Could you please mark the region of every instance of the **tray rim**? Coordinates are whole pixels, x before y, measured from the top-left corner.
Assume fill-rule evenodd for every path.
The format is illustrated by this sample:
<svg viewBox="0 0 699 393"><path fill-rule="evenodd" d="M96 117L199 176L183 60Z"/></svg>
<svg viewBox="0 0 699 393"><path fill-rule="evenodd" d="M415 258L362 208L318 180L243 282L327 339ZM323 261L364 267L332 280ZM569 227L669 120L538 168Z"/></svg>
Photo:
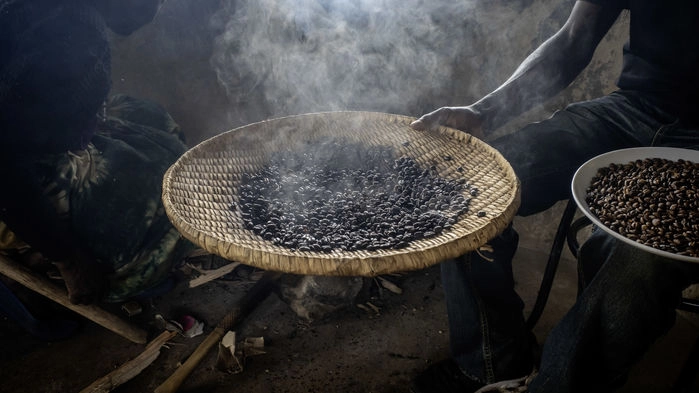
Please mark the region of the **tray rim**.
<svg viewBox="0 0 699 393"><path fill-rule="evenodd" d="M520 182L511 166L498 151L470 134L451 128L441 126L436 129L422 132L439 133L466 143L478 144L505 164L502 169L514 180L513 191L506 203L507 207L498 215L470 234L462 236L457 236L436 246L420 250L392 250L387 254L377 251L367 251L351 257L343 256L339 257L333 253L318 253L308 252L311 256L302 258L293 254L276 254L284 266L280 270L288 273L351 276L373 276L400 271L408 271L427 267L448 259L455 258L478 247L467 246L469 242L475 241L480 247L507 227L514 217L520 203ZM165 172L162 196L166 212L176 229L186 238L201 248L225 258L265 269L274 268L264 263L255 263L256 259L271 252L261 249L238 245L216 239L208 234L197 230L188 222L179 217L170 200L172 189L173 173L181 168L190 157L225 135L272 122L291 120L298 117L343 115L350 116L370 116L385 117L386 121L396 122L408 126L415 118L407 116L377 112L357 111L333 111L308 113L274 118L241 126L204 140L188 150ZM394 265L403 263L406 258L413 260L411 264L401 269L396 269ZM294 266L293 260L304 259L308 265L304 268ZM465 250L460 252L452 251L456 249ZM369 269L364 267L368 263Z"/></svg>

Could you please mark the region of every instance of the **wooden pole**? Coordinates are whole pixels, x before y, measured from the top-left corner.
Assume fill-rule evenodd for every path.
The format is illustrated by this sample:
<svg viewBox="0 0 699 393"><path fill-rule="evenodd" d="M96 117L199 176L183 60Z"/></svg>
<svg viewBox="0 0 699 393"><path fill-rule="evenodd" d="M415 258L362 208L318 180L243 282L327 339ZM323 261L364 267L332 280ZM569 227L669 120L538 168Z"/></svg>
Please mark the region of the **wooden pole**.
<svg viewBox="0 0 699 393"><path fill-rule="evenodd" d="M26 267L16 262L5 256L0 255L0 273L16 281L26 287L58 303L92 321L108 329L137 344L145 344L147 341L147 335L146 331L130 324L115 315L104 310L95 305L83 305L71 303L66 290L59 287L47 279L36 274Z"/></svg>
<svg viewBox="0 0 699 393"><path fill-rule="evenodd" d="M147 345L143 352L135 358L128 361L117 369L97 380L79 393L105 393L110 392L119 386L129 381L139 374L154 361L159 356L161 347L176 335L176 332L164 331L157 337Z"/></svg>
<svg viewBox="0 0 699 393"><path fill-rule="evenodd" d="M275 283L282 274L278 272L267 271L242 298L234 309L224 317L215 328L180 367L179 366L170 377L154 390L155 393L175 393L187 377L198 365L211 348L224 336L226 332L232 328L244 318L259 303L267 297L271 291Z"/></svg>
<svg viewBox="0 0 699 393"><path fill-rule="evenodd" d="M194 279L190 280L189 284L189 288L194 288L219 278L231 272L241 264L238 262L233 262L212 271L198 271L201 275Z"/></svg>

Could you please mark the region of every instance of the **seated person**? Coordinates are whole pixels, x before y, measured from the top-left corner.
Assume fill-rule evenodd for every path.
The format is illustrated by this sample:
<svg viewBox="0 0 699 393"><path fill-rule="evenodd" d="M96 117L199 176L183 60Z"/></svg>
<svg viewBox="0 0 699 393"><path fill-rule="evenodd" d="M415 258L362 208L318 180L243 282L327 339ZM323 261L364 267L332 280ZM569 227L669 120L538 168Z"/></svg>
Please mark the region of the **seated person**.
<svg viewBox="0 0 699 393"><path fill-rule="evenodd" d="M160 6L159 0L124 1L106 0L59 2L52 0L0 0L0 172L4 183L0 197L0 218L18 238L57 266L66 284L71 302L78 303L101 301L118 302L138 295L162 283L167 278L172 266L194 247L174 229L164 211L161 198L163 172L186 150L178 125L158 104L121 95L107 98L110 90L110 50L107 34L108 28L120 34L129 34L153 18Z"/></svg>
<svg viewBox="0 0 699 393"><path fill-rule="evenodd" d="M485 139L509 161L521 182L521 204L517 213L523 216L537 213L570 196L570 183L576 169L591 157L617 149L646 146L665 146L699 149L699 73L699 54L693 33L698 32L699 2L684 0L662 3L649 0L577 0L565 25L533 52L501 86L469 106L439 108L415 121L412 126L419 131L446 124ZM494 392L612 392L624 383L630 369L655 340L671 328L683 289L699 281L699 265L671 260L632 247L598 229L578 250L585 288L573 306L545 339L539 359L538 346L523 317L523 302L514 289L515 280L511 263L518 246L518 234L511 226L489 242L490 250L444 262L441 266L449 323L452 358L436 364L417 376L413 392ZM624 9L630 12L630 39L623 49L624 66L617 83L620 89L602 97L570 104L549 118L494 139L492 132L507 121L565 89L590 62L596 47Z"/></svg>

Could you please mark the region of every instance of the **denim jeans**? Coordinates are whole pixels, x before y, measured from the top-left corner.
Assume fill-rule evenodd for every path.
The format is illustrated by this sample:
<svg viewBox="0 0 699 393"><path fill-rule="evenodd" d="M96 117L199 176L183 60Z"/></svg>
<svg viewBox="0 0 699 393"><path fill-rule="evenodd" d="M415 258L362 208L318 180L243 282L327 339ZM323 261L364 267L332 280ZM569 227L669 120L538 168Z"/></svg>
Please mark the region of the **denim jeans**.
<svg viewBox="0 0 699 393"><path fill-rule="evenodd" d="M672 325L676 306L682 290L691 283L699 281L699 265L664 260L627 246L600 230L581 246L580 259L588 274L594 277L573 307L551 333L544 344L539 374L530 385L530 392L610 391L623 380L630 365L639 358L651 343ZM687 126L634 92L619 91L598 99L572 104L543 121L527 125L518 132L499 138L491 143L510 163L522 183L522 201L518 215L529 215L543 211L559 201L570 198L570 182L576 169L591 157L616 149L657 145L699 148L699 130ZM512 258L516 251L518 236L511 226L480 250L441 264L450 330L450 346L453 356L465 374L486 383L525 375L534 366L532 353L535 344L524 322L522 301L514 289Z"/></svg>
<svg viewBox="0 0 699 393"><path fill-rule="evenodd" d="M668 260L618 241L601 230L597 230L582 246L579 252L587 285L575 305L552 330L543 348L542 361L539 373L529 386L530 392L610 392L619 387L625 382L628 371L654 341L673 326L676 314L675 310L681 298L681 291L692 283L699 281L699 264Z"/></svg>

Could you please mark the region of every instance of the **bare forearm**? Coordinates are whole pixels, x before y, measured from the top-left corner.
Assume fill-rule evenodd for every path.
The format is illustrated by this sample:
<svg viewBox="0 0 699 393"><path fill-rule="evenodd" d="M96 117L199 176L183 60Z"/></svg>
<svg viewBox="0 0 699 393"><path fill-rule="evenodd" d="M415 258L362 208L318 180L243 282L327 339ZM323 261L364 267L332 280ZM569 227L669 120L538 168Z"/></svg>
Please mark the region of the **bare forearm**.
<svg viewBox="0 0 699 393"><path fill-rule="evenodd" d="M620 5L608 6L596 4L582 0L577 0L565 25L553 36L527 57L508 80L495 90L470 106L443 107L422 116L410 124L414 129L421 130L431 129L437 125L442 125L462 130L482 139L494 130L513 118L554 96L567 87L588 64L599 42L613 24L622 9Z"/></svg>
<svg viewBox="0 0 699 393"><path fill-rule="evenodd" d="M487 133L501 126L511 119L551 98L567 87L585 67L589 63L589 58L568 49L566 38L561 34L557 34L528 56L508 80L496 89L472 105L473 109L481 115L483 122L483 131Z"/></svg>
<svg viewBox="0 0 699 393"><path fill-rule="evenodd" d="M583 1L576 1L570 16L562 28L529 56L525 60L507 81L470 107L481 116L483 130L486 134L518 115L544 102L566 88L590 62L596 47L620 14L621 8L603 6Z"/></svg>

